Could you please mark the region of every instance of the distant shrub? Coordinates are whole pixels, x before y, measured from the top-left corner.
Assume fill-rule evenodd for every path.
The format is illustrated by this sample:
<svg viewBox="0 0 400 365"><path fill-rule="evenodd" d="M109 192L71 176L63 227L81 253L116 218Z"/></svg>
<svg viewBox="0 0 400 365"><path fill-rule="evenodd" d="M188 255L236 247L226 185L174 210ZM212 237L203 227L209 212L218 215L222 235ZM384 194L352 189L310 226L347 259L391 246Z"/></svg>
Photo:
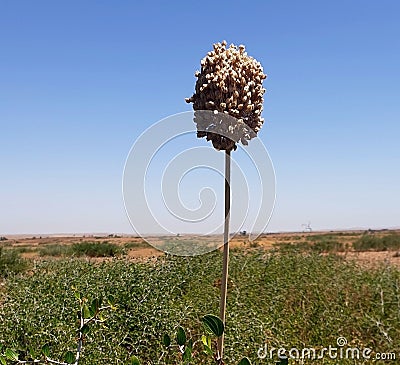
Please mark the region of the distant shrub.
<svg viewBox="0 0 400 365"><path fill-rule="evenodd" d="M346 247L344 243L340 242L333 238L327 237L321 235L316 239L312 239L312 242L303 241L290 243L284 242L276 243L275 245L279 251L284 252L311 252L311 251L319 253L330 253L341 252L345 251Z"/></svg>
<svg viewBox="0 0 400 365"><path fill-rule="evenodd" d="M12 250L5 250L0 246L0 277L6 277L12 274L16 274L22 272L26 270L28 266L27 261L20 257L19 252Z"/></svg>
<svg viewBox="0 0 400 365"><path fill-rule="evenodd" d="M400 249L400 235L392 233L393 234L386 235L382 237L382 242L383 246L389 250L396 250Z"/></svg>
<svg viewBox="0 0 400 365"><path fill-rule="evenodd" d="M52 245L47 245L40 247L39 251L39 255L43 257L44 256L48 256L59 257L67 255L70 251L70 249L68 246L57 244L50 244Z"/></svg>
<svg viewBox="0 0 400 365"><path fill-rule="evenodd" d="M316 234L306 235L306 237L307 241L314 242L324 240L336 240L340 238L347 237L355 237L359 236L359 233L355 232L332 232L328 233Z"/></svg>
<svg viewBox="0 0 400 365"><path fill-rule="evenodd" d="M0 239L0 241L4 241L8 240L7 237L1 236Z"/></svg>
<svg viewBox="0 0 400 365"><path fill-rule="evenodd" d="M394 233L382 236L379 236L372 234L367 233L353 243L353 248L357 251L381 251L396 250L400 249L400 235Z"/></svg>
<svg viewBox="0 0 400 365"><path fill-rule="evenodd" d="M378 251L383 250L382 243L380 238L373 235L364 234L364 235L353 243L353 248L357 251L364 251L373 250Z"/></svg>
<svg viewBox="0 0 400 365"><path fill-rule="evenodd" d="M99 242L81 241L83 242L76 243L71 246L71 252L76 256L102 257L114 257L123 253L120 247L107 241Z"/></svg>
<svg viewBox="0 0 400 365"><path fill-rule="evenodd" d="M341 242L337 241L336 239L330 238L325 238L315 242L311 247L312 250L322 253L333 252L341 252L345 251L345 245Z"/></svg>
<svg viewBox="0 0 400 365"><path fill-rule="evenodd" d="M14 247L13 246L12 251L14 251L20 254L23 253L32 252L36 251L36 249L32 247L20 246L16 247Z"/></svg>
<svg viewBox="0 0 400 365"><path fill-rule="evenodd" d="M276 242L273 244L274 250L275 251L285 254L292 253L310 252L310 245L308 242L304 242L300 241L302 242Z"/></svg>
<svg viewBox="0 0 400 365"><path fill-rule="evenodd" d="M151 247L146 241L142 240L140 241L134 241L128 242L124 244L124 248L128 249L137 248L149 248Z"/></svg>

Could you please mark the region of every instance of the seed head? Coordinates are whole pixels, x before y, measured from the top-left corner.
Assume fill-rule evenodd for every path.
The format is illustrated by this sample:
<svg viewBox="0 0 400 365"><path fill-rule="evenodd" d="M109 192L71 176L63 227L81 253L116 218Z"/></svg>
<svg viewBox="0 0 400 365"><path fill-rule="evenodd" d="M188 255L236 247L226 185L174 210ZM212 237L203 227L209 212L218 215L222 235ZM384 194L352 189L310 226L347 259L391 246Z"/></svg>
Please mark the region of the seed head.
<svg viewBox="0 0 400 365"><path fill-rule="evenodd" d="M236 46L232 44L226 49L227 42L213 44L213 49L201 61L201 70L194 73L197 79L193 96L185 99L187 103L193 103L193 108L195 112L195 121L198 131L197 136L200 138L205 137L212 142L214 147L218 150L235 150L239 141L246 146L250 139L255 137L265 121L261 116L263 108L263 96L265 92L262 83L266 76L260 63L245 52L245 45ZM212 111L215 113L200 113L200 111Z"/></svg>

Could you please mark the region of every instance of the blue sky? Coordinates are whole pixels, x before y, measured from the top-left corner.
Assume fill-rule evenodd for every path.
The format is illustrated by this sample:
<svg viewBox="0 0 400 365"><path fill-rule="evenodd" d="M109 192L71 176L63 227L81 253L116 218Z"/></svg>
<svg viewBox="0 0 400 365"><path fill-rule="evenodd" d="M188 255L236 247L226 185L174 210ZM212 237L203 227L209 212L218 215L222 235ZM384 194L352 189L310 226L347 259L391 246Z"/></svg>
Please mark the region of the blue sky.
<svg viewBox="0 0 400 365"><path fill-rule="evenodd" d="M268 231L301 230L301 224L309 222L314 229L400 227L400 151L399 147L400 125L400 25L398 18L400 4L397 0L219 2L213 1L192 2L76 1L0 1L0 205L0 233L113 232L133 232L124 210L121 188L124 163L132 144L141 133L155 122L174 113L191 110L183 98L192 95L195 79L193 75L205 53L211 49L212 43L226 39L228 43L245 44L249 54L261 62L268 75L263 116L266 122L259 136L268 149L276 170L276 206Z"/></svg>

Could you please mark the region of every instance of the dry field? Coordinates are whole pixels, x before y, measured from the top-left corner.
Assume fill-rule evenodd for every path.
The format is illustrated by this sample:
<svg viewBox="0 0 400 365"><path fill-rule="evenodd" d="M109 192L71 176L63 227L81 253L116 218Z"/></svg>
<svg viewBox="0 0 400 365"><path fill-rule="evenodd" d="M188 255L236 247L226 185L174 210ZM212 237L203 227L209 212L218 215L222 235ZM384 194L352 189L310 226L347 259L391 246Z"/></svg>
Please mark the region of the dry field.
<svg viewBox="0 0 400 365"><path fill-rule="evenodd" d="M349 260L354 260L364 266L373 267L382 263L394 265L400 268L400 249L396 248L386 249L355 249L352 244L364 236L371 236L378 238L393 235L400 235L400 230L380 230L370 231L334 231L279 233L263 234L254 241L249 241L248 236L237 234L231 240L230 245L232 249L239 248L251 250L256 247L271 250L282 248L297 248L301 249L314 247L322 241L326 244L318 251L322 254L334 253L344 257ZM62 247L67 248L81 242L102 243L106 242L121 248L128 259L138 260L165 255L161 252L147 243L146 239L135 236L104 234L102 235L48 235L38 236L14 235L6 236L7 240L0 242L0 246L10 249L14 248L20 251L23 258L39 260L50 256L56 258L60 256L56 252L46 256L46 248ZM154 237L150 240L161 240L166 239L175 240L175 237ZM220 241L222 237L217 236L210 238L216 241ZM102 257L94 257L91 259L100 260L107 259ZM183 237L189 240L192 236L188 235ZM332 243L336 247L331 247Z"/></svg>

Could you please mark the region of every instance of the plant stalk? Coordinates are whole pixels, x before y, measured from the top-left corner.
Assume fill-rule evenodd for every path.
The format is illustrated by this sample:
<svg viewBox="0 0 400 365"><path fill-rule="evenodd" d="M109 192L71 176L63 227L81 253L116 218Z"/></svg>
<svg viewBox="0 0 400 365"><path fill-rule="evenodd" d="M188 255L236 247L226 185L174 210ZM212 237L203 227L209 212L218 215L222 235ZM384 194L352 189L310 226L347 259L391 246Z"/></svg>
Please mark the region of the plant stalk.
<svg viewBox="0 0 400 365"><path fill-rule="evenodd" d="M226 303L227 295L228 274L229 258L229 234L230 212L230 186L231 164L230 151L225 151L225 211L224 234L223 259L223 266L221 284L220 312L220 317L225 326ZM224 344L224 334L218 339L218 347L220 363L222 364Z"/></svg>

